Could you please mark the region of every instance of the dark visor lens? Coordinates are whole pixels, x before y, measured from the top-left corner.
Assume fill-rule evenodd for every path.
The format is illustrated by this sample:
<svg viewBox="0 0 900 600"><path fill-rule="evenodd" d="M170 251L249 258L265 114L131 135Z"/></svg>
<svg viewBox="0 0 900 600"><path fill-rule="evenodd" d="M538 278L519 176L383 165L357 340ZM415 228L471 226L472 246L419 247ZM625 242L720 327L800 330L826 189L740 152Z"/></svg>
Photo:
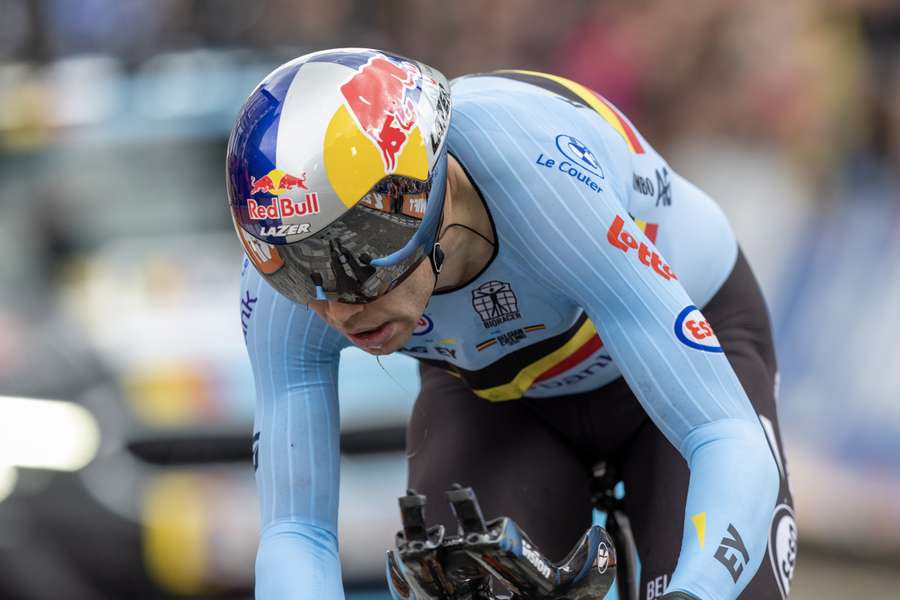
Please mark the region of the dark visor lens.
<svg viewBox="0 0 900 600"><path fill-rule="evenodd" d="M420 247L388 265L376 267L369 263L373 260L393 256L406 247L422 224L432 188L432 179L422 181L400 176L388 176L382 180L342 217L314 236L295 243L277 247L285 266L269 276L276 288L291 299L303 303L322 298L354 303L371 302L390 289L395 282L417 265L425 255L425 249Z"/></svg>

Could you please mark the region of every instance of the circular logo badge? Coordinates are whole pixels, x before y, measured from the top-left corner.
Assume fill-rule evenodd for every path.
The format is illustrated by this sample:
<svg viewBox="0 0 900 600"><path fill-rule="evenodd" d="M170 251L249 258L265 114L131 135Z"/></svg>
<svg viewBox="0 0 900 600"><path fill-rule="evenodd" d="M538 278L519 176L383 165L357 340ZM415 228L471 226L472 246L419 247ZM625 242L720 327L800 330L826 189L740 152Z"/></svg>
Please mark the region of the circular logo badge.
<svg viewBox="0 0 900 600"><path fill-rule="evenodd" d="M418 336L425 335L429 333L433 330L433 322L429 316L423 314L419 319L417 325L414 329L412 335Z"/></svg>
<svg viewBox="0 0 900 600"><path fill-rule="evenodd" d="M696 306L691 305L683 309L676 318L674 325L675 334L682 343L692 348L709 352L723 352L719 342L715 335L711 326Z"/></svg>
<svg viewBox="0 0 900 600"><path fill-rule="evenodd" d="M565 134L559 134L556 139L556 143L557 147L562 154L579 166L599 177L604 178L603 170L598 160L588 147L576 138Z"/></svg>
<svg viewBox="0 0 900 600"><path fill-rule="evenodd" d="M771 526L768 549L773 570L783 598L787 598L789 594L791 581L794 572L797 554L797 528L792 510L788 505L782 504L775 509Z"/></svg>
<svg viewBox="0 0 900 600"><path fill-rule="evenodd" d="M610 552L606 542L600 542L597 549L597 568L599 573L602 574L606 572L608 568L610 559Z"/></svg>

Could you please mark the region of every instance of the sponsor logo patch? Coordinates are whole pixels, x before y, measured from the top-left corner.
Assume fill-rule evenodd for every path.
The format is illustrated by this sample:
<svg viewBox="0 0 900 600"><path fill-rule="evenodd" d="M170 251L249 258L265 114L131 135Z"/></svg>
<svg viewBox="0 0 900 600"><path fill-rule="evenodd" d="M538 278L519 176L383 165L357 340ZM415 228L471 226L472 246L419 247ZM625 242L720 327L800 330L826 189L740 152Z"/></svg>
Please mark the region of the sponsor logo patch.
<svg viewBox="0 0 900 600"><path fill-rule="evenodd" d="M441 355L454 359L456 358L457 350L453 348L445 346L435 346L434 349Z"/></svg>
<svg viewBox="0 0 900 600"><path fill-rule="evenodd" d="M768 551L776 581L780 590L782 599L786 599L789 595L791 582L794 572L797 554L797 543L798 537L795 519L791 507L785 504L779 504L774 511L769 534Z"/></svg>
<svg viewBox="0 0 900 600"><path fill-rule="evenodd" d="M598 544L596 565L599 573L602 574L606 572L608 568L610 559L610 550L605 542L601 541L599 545Z"/></svg>
<svg viewBox="0 0 900 600"><path fill-rule="evenodd" d="M656 206L670 206L672 201L672 195L671 186L668 169L664 167L656 170L657 190L658 192Z"/></svg>
<svg viewBox="0 0 900 600"><path fill-rule="evenodd" d="M478 344L475 348L480 352L498 344L502 346L509 346L517 344L527 338L527 334L547 329L544 324L538 324L516 329L486 340Z"/></svg>
<svg viewBox="0 0 900 600"><path fill-rule="evenodd" d="M639 262L645 266L651 268L659 276L667 280L678 279L667 263L664 262L658 253L642 241L640 242L630 233L624 229L625 220L617 214L607 233L607 240L612 246L621 250L627 254L632 250L636 250Z"/></svg>
<svg viewBox="0 0 900 600"><path fill-rule="evenodd" d="M577 371L564 376L544 381L535 382L532 386L533 389L539 389L550 390L570 385L574 385L579 383L605 368L612 363L611 357L607 354L598 354L596 358Z"/></svg>
<svg viewBox="0 0 900 600"><path fill-rule="evenodd" d="M412 333L412 335L417 336L425 335L429 333L433 330L434 325L432 320L427 314L423 314L419 319L417 324Z"/></svg>
<svg viewBox="0 0 900 600"><path fill-rule="evenodd" d="M542 153L534 160L537 165L550 169L554 169L566 175L575 179L596 193L604 191L598 181L605 178L604 172L597 158L589 148L575 137L565 134L561 134L556 137L556 147L562 157L553 158Z"/></svg>
<svg viewBox="0 0 900 600"><path fill-rule="evenodd" d="M242 328L245 340L248 332L249 323L253 313L254 307L259 298L251 296L250 291L247 290L244 297L241 300L241 320Z"/></svg>
<svg viewBox="0 0 900 600"><path fill-rule="evenodd" d="M601 165L595 156L585 144L572 136L565 134L561 134L556 137L556 145L559 151L568 159L576 165L601 178L605 178Z"/></svg>
<svg viewBox="0 0 900 600"><path fill-rule="evenodd" d="M261 235L268 237L285 237L298 234L307 233L310 231L310 223L296 223L294 224L284 224L268 227L263 227L261 230Z"/></svg>
<svg viewBox="0 0 900 600"><path fill-rule="evenodd" d="M252 198L247 199L247 210L251 220L261 220L297 217L312 214L318 214L320 210L316 192L306 193L304 202L297 202L287 197L274 198L268 205L261 204Z"/></svg>
<svg viewBox="0 0 900 600"><path fill-rule="evenodd" d="M285 193L287 190L297 189L309 190L306 184L306 174L304 173L299 177L286 173L279 169L272 169L265 175L257 179L251 176L250 196L259 194L276 195Z"/></svg>
<svg viewBox="0 0 900 600"><path fill-rule="evenodd" d="M692 348L708 352L724 352L709 323L696 306L691 305L684 308L676 318L674 325L674 331L677 338L685 345Z"/></svg>
<svg viewBox="0 0 900 600"><path fill-rule="evenodd" d="M653 196L655 195L655 189L653 183L650 178L639 175L636 172L633 176L633 189L642 195Z"/></svg>
<svg viewBox="0 0 900 600"><path fill-rule="evenodd" d="M646 590L645 600L655 600L662 597L668 584L668 573L654 578L649 578L647 583Z"/></svg>
<svg viewBox="0 0 900 600"><path fill-rule="evenodd" d="M714 556L727 570L736 584L749 561L750 557L745 545L739 533L733 524L729 524L726 535L722 539L718 548Z"/></svg>
<svg viewBox="0 0 900 600"><path fill-rule="evenodd" d="M418 89L417 82L421 81L421 73L416 65L408 61L395 62L380 54L370 58L341 88L345 103L359 128L380 151L385 173L396 171L398 155L408 140L412 129L416 124L416 113L412 93Z"/></svg>
<svg viewBox="0 0 900 600"><path fill-rule="evenodd" d="M528 561L528 562L532 564L538 572L546 578L550 578L552 573L550 568L541 557L538 552L531 547L523 538L522 543L522 553Z"/></svg>
<svg viewBox="0 0 900 600"><path fill-rule="evenodd" d="M419 346L404 347L400 348L400 351L412 354L426 354L429 352L426 346L417 345Z"/></svg>
<svg viewBox="0 0 900 600"><path fill-rule="evenodd" d="M510 283L493 280L485 283L476 288L472 292L472 305L482 320L484 327L490 329L498 326L503 323L521 318L521 314L518 310L517 298L511 287Z"/></svg>
<svg viewBox="0 0 900 600"><path fill-rule="evenodd" d="M306 172L296 176L275 168L259 178L250 176L249 196L245 200L246 216L239 219L242 223L251 227L255 234L273 244L282 244L284 240L275 239L311 232L311 224L294 222L303 217L310 217L321 212L317 193L308 189Z"/></svg>

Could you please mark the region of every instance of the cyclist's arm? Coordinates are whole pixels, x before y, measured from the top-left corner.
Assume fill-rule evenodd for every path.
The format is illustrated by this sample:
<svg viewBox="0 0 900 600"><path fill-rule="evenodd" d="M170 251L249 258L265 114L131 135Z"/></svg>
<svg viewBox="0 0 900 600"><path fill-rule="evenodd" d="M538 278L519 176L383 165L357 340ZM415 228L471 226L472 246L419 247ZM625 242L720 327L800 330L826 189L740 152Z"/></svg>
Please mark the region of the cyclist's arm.
<svg viewBox="0 0 900 600"><path fill-rule="evenodd" d="M628 216L617 196L626 187L606 178L600 192L573 178L535 164L534 156L543 148L553 147L553 139L516 114L473 110L473 118L457 118L460 151L477 184L497 200L491 210L506 250L528 266L536 279L582 306L600 331L604 344L651 419L688 462L691 471L680 557L668 590L683 590L706 600L736 598L760 565L766 548L768 528L778 489L778 472L756 414L725 355L688 347L675 334L676 317L692 303L679 281L662 277L652 265L651 256L630 248L627 252L607 239L616 220L621 218L621 230L652 253L654 246ZM741 538L725 548L725 559L743 567L737 579L715 555L723 539L733 539L732 528ZM700 192L672 173L673 195ZM587 140L594 151L606 149L603 141L595 137ZM607 153L597 158L617 161Z"/></svg>
<svg viewBox="0 0 900 600"><path fill-rule="evenodd" d="M652 266L652 257L641 258L638 248L625 251L607 238L623 243L614 224L620 222L622 230L653 253L653 245L613 199L573 201L571 195L554 214L546 214L546 222L552 224L542 236L546 243L528 245L532 265L540 276L583 306L598 328L604 344L650 417L687 461L691 471L680 557L668 589L686 591L704 599L735 598L755 573L765 553L769 521L778 490L778 472L757 417L725 355L688 346L676 335L676 319L692 302L677 279L665 279ZM686 183L673 174L675 190L689 192ZM721 541L727 540L723 558L715 558Z"/></svg>
<svg viewBox="0 0 900 600"><path fill-rule="evenodd" d="M256 564L256 599L261 600L343 600L337 541L337 519L339 476L339 420L337 396L337 370L342 338L305 307L290 302L267 285L245 258L241 294L241 317L253 370L257 395L253 450L262 519L262 526Z"/></svg>

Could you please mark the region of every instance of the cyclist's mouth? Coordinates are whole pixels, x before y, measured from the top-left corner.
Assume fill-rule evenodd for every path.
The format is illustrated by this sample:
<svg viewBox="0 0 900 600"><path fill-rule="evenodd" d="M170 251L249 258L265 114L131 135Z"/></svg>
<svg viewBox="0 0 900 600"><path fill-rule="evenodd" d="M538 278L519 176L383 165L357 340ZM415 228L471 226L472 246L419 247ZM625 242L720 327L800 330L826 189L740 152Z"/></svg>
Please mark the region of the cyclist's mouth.
<svg viewBox="0 0 900 600"><path fill-rule="evenodd" d="M376 328L354 334L347 334L349 339L357 346L363 349L372 350L380 349L394 334L396 330L396 325L392 322L388 322Z"/></svg>

